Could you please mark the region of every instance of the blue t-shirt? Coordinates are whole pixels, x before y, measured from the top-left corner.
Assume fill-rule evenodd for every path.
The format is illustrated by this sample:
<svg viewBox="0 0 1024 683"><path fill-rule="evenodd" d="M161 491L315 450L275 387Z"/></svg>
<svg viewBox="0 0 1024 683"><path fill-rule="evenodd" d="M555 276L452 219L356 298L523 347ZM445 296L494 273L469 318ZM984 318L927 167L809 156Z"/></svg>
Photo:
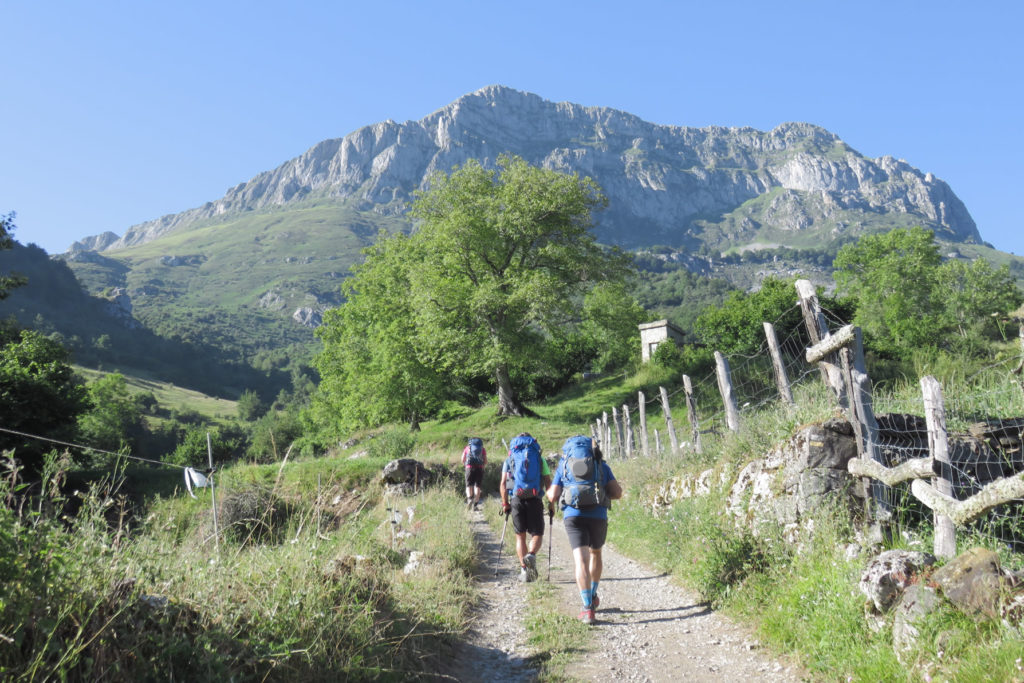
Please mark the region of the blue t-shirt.
<svg viewBox="0 0 1024 683"><path fill-rule="evenodd" d="M570 506L562 505L563 518L576 517L581 517L599 519L608 519L608 508L602 505L598 505L586 510L582 510ZM565 487L565 480L563 477L565 459L563 458L556 469L553 481L553 485ZM609 465L602 460L599 464L602 469L604 483L616 480Z"/></svg>

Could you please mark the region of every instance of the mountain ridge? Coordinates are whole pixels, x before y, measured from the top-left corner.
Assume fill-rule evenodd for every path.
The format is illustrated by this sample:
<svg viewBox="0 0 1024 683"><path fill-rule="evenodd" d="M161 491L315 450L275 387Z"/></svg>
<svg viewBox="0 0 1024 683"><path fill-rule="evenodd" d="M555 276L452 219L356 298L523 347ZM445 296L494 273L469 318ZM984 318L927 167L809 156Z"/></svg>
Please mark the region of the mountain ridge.
<svg viewBox="0 0 1024 683"><path fill-rule="evenodd" d="M114 251L145 243L197 223L287 206L305 198L319 198L342 202L354 209L399 218L416 190L424 188L432 172L445 172L473 157L488 164L507 151L538 165L592 176L610 198L610 209L596 219L598 239L628 247L662 243L692 249L706 243L714 251L730 242L776 242L771 235L805 232L809 227L835 221L824 234L829 239L874 228L880 216L889 216L888 228L914 223L933 229L942 238L955 242L984 243L968 211L945 182L889 156L867 159L845 144L838 136L813 123L785 122L769 131L711 126L698 128L650 123L622 110L546 100L537 95L501 86L488 86L464 96L418 120L399 123L389 120L364 126L343 137L321 141L302 154L229 189L221 199L133 226L114 242L106 235L77 241L70 251ZM769 214L745 215L742 205L779 188L786 193ZM708 226L722 226L721 235L709 240Z"/></svg>

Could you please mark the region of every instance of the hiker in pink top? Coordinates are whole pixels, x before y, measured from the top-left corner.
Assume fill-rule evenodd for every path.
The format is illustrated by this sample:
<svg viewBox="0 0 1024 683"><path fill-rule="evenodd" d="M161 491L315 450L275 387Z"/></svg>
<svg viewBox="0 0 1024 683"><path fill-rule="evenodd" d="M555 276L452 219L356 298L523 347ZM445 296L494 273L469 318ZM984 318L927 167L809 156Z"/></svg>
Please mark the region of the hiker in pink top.
<svg viewBox="0 0 1024 683"><path fill-rule="evenodd" d="M486 450L481 439L477 437L471 437L462 454L462 462L465 468L466 503L467 509L471 507L475 510L479 509L479 503L482 491L484 468L486 464Z"/></svg>

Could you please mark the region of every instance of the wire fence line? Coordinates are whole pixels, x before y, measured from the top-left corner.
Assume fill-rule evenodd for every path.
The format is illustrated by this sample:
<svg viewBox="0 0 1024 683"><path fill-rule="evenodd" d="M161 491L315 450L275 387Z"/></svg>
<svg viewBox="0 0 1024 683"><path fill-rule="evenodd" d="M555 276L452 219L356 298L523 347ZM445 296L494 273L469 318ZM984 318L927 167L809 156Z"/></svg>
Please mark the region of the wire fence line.
<svg viewBox="0 0 1024 683"><path fill-rule="evenodd" d="M657 453L701 452L701 434L722 434L737 427L745 414L790 398L782 388L823 378L833 389L838 404L854 427L860 456L848 464L850 473L864 478L871 495L870 515L889 529L910 526L934 530L936 555L952 557L958 537L1024 553L1024 416L1024 383L1009 378L1018 375L1024 363L1019 358L996 362L957 383L956 394L945 398L938 382L931 377L920 378L920 392L906 386L874 397L864 364L859 331L831 311L818 308L815 296L809 303L798 282L799 306L804 310L805 328L789 325L781 339L772 339L768 323L764 343L752 354L723 355L718 369L697 380L682 375L681 384L670 389L659 386L659 396L645 397L612 408L594 421L592 431L612 457L624 458ZM645 414L660 410L665 432L647 433ZM676 426L670 401L687 403L687 417ZM784 319L792 320L791 308L770 324L772 329ZM1024 326L1021 328L1022 353L1024 357Z"/></svg>

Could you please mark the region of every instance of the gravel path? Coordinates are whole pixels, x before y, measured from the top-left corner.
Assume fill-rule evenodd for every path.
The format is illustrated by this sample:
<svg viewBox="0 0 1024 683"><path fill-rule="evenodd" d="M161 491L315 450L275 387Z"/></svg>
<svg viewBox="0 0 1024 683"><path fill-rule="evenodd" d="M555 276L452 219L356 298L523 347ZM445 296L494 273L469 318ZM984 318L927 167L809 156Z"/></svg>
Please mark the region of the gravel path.
<svg viewBox="0 0 1024 683"><path fill-rule="evenodd" d="M761 651L759 644L747 630L711 610L696 597L670 582L666 575L650 570L606 545L604 552L604 572L599 589L601 604L586 652L568 665L565 672L569 679L583 681L767 681L788 683L809 680L806 673ZM510 523L496 577L494 564L500 537L490 529L481 513L467 513L467 520L481 550L482 564L477 575L481 598L467 639L454 653L447 672L453 680L510 683L536 680L537 672L529 666L531 653L522 619L526 592L518 580L518 564L511 549L512 533ZM571 553L561 520L555 517L550 581L559 588L560 604L551 608L575 616L582 607L573 576ZM546 580L548 538L537 560L541 580Z"/></svg>

